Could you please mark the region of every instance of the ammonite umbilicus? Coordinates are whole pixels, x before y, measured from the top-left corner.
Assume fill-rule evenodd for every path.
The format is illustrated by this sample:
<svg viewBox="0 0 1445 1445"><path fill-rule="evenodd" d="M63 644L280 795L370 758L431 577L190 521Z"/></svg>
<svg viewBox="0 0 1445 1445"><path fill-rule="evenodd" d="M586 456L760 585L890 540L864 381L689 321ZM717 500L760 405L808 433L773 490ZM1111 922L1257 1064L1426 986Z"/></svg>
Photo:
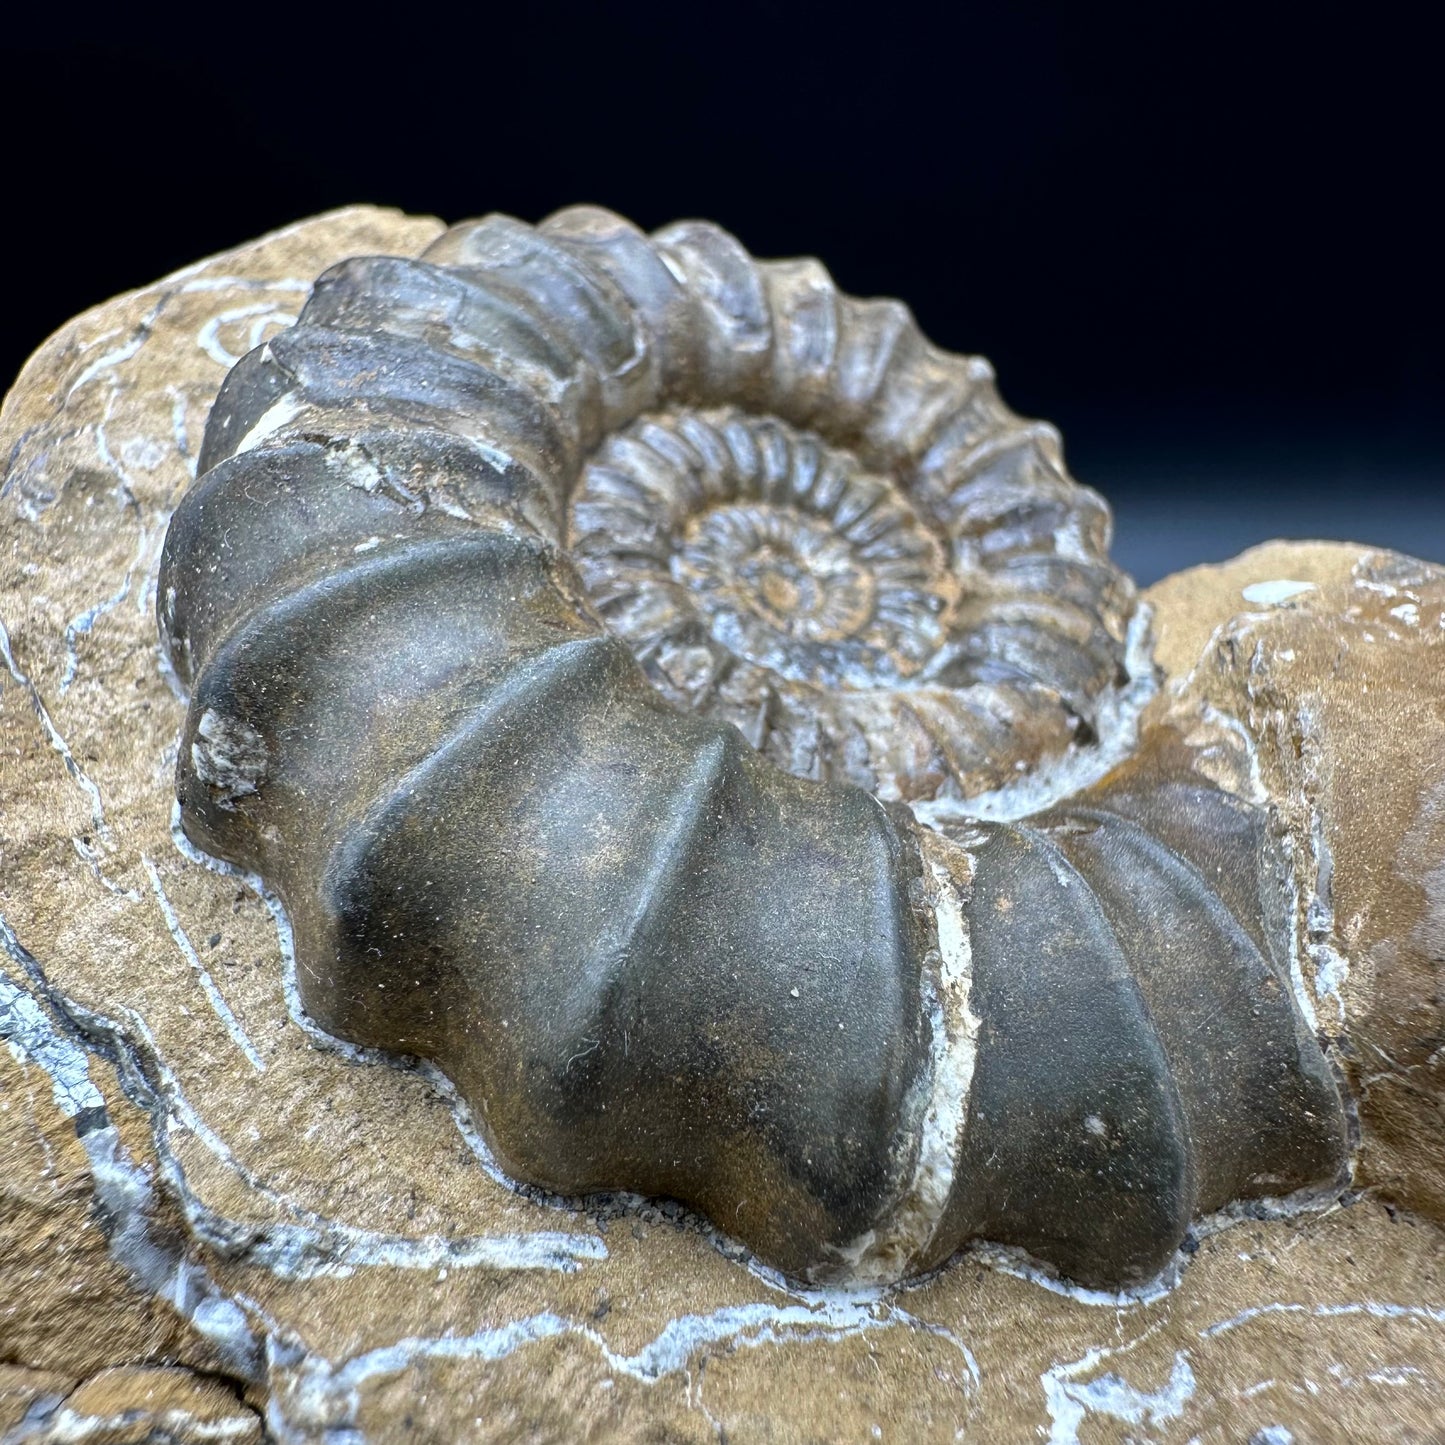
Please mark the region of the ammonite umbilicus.
<svg viewBox="0 0 1445 1445"><path fill-rule="evenodd" d="M453 228L420 259L358 258L321 276L301 319L234 367L211 413L198 481L170 523L159 592L161 629L175 669L192 690L177 783L189 838L273 882L293 916L304 1004L334 1034L434 1059L452 1076L512 1177L568 1196L619 1189L682 1199L772 1264L796 1276L894 1278L932 1267L973 1237L1023 1247L1085 1284L1135 1282L1160 1270L1197 1213L1339 1177L1346 1153L1341 1097L1290 993L1287 907L1262 814L1194 773L1182 742L1156 735L1093 790L1014 826L969 821L967 800L1092 743L1096 716L1119 685L1133 589L1107 560L1107 511L1063 472L1055 434L1004 409L985 364L930 347L902 304L841 296L817 262L757 262L715 225L687 222L648 236L603 210L572 209L533 228L497 215Z"/></svg>

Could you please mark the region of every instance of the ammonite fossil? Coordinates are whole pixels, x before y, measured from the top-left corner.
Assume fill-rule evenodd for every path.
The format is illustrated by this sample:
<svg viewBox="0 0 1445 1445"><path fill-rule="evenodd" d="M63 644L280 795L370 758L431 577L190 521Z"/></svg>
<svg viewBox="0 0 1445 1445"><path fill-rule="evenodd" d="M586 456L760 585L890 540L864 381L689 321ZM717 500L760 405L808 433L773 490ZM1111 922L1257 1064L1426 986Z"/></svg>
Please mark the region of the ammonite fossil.
<svg viewBox="0 0 1445 1445"><path fill-rule="evenodd" d="M511 1177L568 1196L620 1189L684 1200L771 1264L800 1277L892 1279L930 1268L976 1237L1024 1248L1085 1284L1137 1282L1162 1268L1198 1213L1339 1178L1347 1157L1344 1115L1332 1073L1294 1004L1284 871L1261 813L1202 777L1181 740L1157 733L1095 787L1016 824L978 822L972 800L1090 749L1122 683L1133 588L1109 562L1107 510L1063 471L1056 434L1005 409L985 363L932 348L901 304L842 296L816 261L757 262L715 225L686 222L648 236L603 210L579 207L531 227L498 215L452 228L421 259L357 258L322 275L300 320L237 364L213 408L197 482L170 523L158 598L165 646L192 697L177 770L184 830L197 845L265 876L291 910L304 1004L334 1034L436 1060L456 1082Z"/></svg>

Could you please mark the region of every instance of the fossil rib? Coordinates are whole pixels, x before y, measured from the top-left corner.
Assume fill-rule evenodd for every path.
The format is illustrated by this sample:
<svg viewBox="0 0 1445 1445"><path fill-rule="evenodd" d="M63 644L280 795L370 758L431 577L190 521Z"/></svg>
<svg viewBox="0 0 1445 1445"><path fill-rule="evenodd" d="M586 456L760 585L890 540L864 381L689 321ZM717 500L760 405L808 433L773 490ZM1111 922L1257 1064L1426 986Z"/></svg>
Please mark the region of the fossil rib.
<svg viewBox="0 0 1445 1445"><path fill-rule="evenodd" d="M578 207L532 228L498 215L452 228L419 260L362 257L324 274L298 323L237 363L211 412L198 481L171 520L159 589L161 634L192 699L177 771L184 828L196 844L267 877L291 910L306 1008L338 1035L436 1059L455 1080L512 1176L566 1194L621 1188L684 1199L778 1267L797 1275L896 1277L934 1265L976 1235L1022 1246L1089 1284L1133 1281L1159 1270L1198 1211L1337 1177L1345 1159L1341 1100L1288 989L1288 930L1269 902L1276 873L1261 815L1192 774L1185 749L1159 737L1091 793L1018 826L921 827L908 804L951 808L1094 741L1099 709L1120 682L1133 588L1108 562L1106 508L1064 473L1054 432L1008 413L983 362L936 351L899 303L842 296L816 261L758 263L716 226L686 222L647 237L611 213Z"/></svg>

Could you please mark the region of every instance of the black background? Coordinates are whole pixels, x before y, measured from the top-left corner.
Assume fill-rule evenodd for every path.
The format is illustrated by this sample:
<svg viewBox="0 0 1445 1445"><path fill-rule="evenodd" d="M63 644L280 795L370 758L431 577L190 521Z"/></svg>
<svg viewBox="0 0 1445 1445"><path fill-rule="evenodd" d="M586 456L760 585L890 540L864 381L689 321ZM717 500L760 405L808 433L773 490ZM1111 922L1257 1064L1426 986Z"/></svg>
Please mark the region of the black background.
<svg viewBox="0 0 1445 1445"><path fill-rule="evenodd" d="M0 369L9 377L44 336L81 308L300 216L358 200L457 218L498 208L531 220L574 200L603 203L650 227L687 214L716 218L760 256L818 253L849 292L903 296L938 343L990 356L1012 405L1062 427L1073 471L1115 504L1118 556L1142 581L1275 535L1351 537L1445 561L1445 434L1440 403L1441 96L1432 37L1378 7L1338 25L1321 6L1291 16L1188 4L1137 10L999 4L948 8L765 6L474 7L465 26L433 8L343 12L316 26L275 5L147 19L128 10L106 31L59 12L9 24L0 89L8 292Z"/></svg>

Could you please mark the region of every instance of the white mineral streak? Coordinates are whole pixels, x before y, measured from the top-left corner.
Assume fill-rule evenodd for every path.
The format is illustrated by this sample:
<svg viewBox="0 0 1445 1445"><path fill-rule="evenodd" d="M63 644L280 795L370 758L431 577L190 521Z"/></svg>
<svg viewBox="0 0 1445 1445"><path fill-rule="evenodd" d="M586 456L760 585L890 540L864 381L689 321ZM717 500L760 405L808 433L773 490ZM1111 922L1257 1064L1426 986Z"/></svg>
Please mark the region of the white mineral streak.
<svg viewBox="0 0 1445 1445"><path fill-rule="evenodd" d="M27 674L20 669L14 656L9 635L4 623L0 621L0 656L12 678L26 694L50 745L60 756L69 776L88 798L94 832L106 843L111 842L111 832L105 817L103 803L99 788L78 764L68 744L57 728L37 689Z"/></svg>
<svg viewBox="0 0 1445 1445"><path fill-rule="evenodd" d="M348 1276L361 1266L386 1266L403 1268L480 1267L511 1270L541 1268L572 1272L582 1260L606 1259L609 1251L600 1236L548 1230L468 1238L430 1236L417 1239L377 1233L312 1215L316 1227L272 1226L265 1249L267 1266L281 1277ZM296 976L297 965L293 930L283 904L259 877L200 851L183 834L179 802L172 802L171 835L177 850L185 860L244 883L266 907L275 925L288 1016L316 1045L361 1064L390 1064L396 1062L383 1051L345 1042L326 1032L304 1011ZM446 1075L425 1060L414 1065L447 1104L459 1134L492 1179L515 1191L517 1184L501 1170L467 1107ZM256 1187L261 1185L205 1123L189 1112L177 1085L177 1109L212 1152Z"/></svg>
<svg viewBox="0 0 1445 1445"><path fill-rule="evenodd" d="M86 1153L98 1205L108 1217L109 1252L148 1292L166 1300L218 1349L223 1360L246 1380L259 1378L259 1346L244 1310L216 1287L205 1270L187 1259L178 1247L155 1237L151 1222L156 1203L150 1172L134 1163L106 1111L104 1099L90 1077L88 1054L51 1017L32 994L0 975L0 1031L8 1038L12 1051L18 1051L49 1075L54 1105L64 1116L77 1120L77 1134ZM0 949L23 969L32 961L4 919L0 917ZM90 1127L79 1127L83 1117Z"/></svg>
<svg viewBox="0 0 1445 1445"><path fill-rule="evenodd" d="M210 358L227 369L235 365L243 355L261 344L269 333L291 326L297 319L296 315L282 311L270 302L260 302L227 309L210 318L198 333L198 343ZM249 326L243 327L242 353L236 354L223 343L220 335L222 327L249 320Z"/></svg>
<svg viewBox="0 0 1445 1445"><path fill-rule="evenodd" d="M238 1403L238 1413L221 1419L200 1420L190 1410L172 1409L155 1413L129 1409L107 1416L81 1414L64 1404L33 1433L27 1432L7 1437L7 1445L22 1445L31 1440L42 1441L44 1445L106 1445L110 1442L139 1438L134 1431L143 1426L153 1432L144 1438L156 1441L219 1442L256 1439L256 1418Z"/></svg>
<svg viewBox="0 0 1445 1445"><path fill-rule="evenodd" d="M175 454L185 465L187 473L193 480L196 474L196 458L190 446L187 419L188 398L180 386L168 385L165 392L171 399L171 439ZM170 517L166 514L167 524Z"/></svg>
<svg viewBox="0 0 1445 1445"><path fill-rule="evenodd" d="M263 1185L197 1115L182 1091L178 1074L159 1057L152 1033L131 1005L141 1001L131 993L113 1000L115 1023L87 1011L58 990L67 973L58 959L54 984L49 984L4 921L0 918L0 1035L22 1067L44 1069L57 1112L73 1121L89 1162L98 1218L105 1220L112 1256L134 1275L138 1288L170 1302L207 1337L218 1344L225 1367L266 1394L272 1435L279 1440L360 1442L373 1425L379 1405L389 1409L409 1391L424 1389L426 1360L497 1362L539 1343L539 1381L554 1369L543 1342L568 1337L588 1356L622 1377L648 1385L687 1378L689 1406L705 1364L763 1346L782 1347L812 1341L842 1342L875 1332L865 1348L900 1369L933 1335L964 1361L956 1375L969 1400L947 1403L969 1422L968 1434L1012 1436L993 1404L998 1392L1013 1393L1039 1419L1047 1408L1046 1431L1053 1440L1095 1439L1123 1432L1136 1436L1189 1432L1179 1414L1219 1409L1219 1386L1212 1382L1221 1358L1207 1343L1219 1337L1238 1348L1282 1349L1295 1361L1295 1336L1271 1333L1270 1316L1283 1316L1288 1327L1299 1321L1316 1331L1335 1319L1365 1326L1367 1335L1338 1330L1343 1342L1355 1342L1355 1363L1316 1372L1322 1390L1364 1381L1398 1390L1412 1382L1439 1378L1428 1366L1435 1356L1427 1352L1416 1356L1427 1369L1379 1358L1376 1344L1383 1329L1434 1343L1445 1320L1440 1303L1330 1303L1261 1301L1259 1293L1234 1294L1227 1306L1194 1316L1196 1297L1190 1292L1165 1322L1164 1311L1123 1311L1164 1295L1175 1279L1163 1276L1146 1290L1120 1296L1078 1289L1053 1278L1017 1252L986 1245L971 1247L968 1257L1080 1303L1098 1306L1100 1324L1063 1351L1071 1362L1060 1364L1047 1353L1031 1368L1021 1360L985 1357L988 1372L983 1379L966 1344L943 1327L896 1308L891 1290L826 1291L790 1289L732 1249L740 1288L751 1288L754 1281L780 1291L779 1297L714 1309L695 1301L681 1314L674 1303L657 1318L619 1332L585 1313L549 1307L547 1296L514 1303L502 1295L473 1334L456 1334L451 1320L424 1316L395 1330L404 1337L386 1343L390 1330L366 1339L367 1348L347 1359L347 1351L361 1347L317 1339L308 1327L305 1345L280 1306L275 1316L245 1294L229 1294L195 1259L195 1245L219 1247L224 1258L265 1269L284 1279L344 1276L374 1263L421 1271L474 1262L488 1269L524 1267L575 1270L581 1260L599 1260L584 1278L612 1281L605 1242L594 1235L532 1230L499 1238L449 1239L439 1235L405 1236L348 1228L314 1214L302 1220L291 1201L274 1189L264 1196L293 1222L265 1220L260 1241L256 1221L236 1221L215 1213L190 1189L170 1137L192 1135L209 1149L219 1145L225 1167L254 1199ZM94 323L76 341L73 379L60 377L56 395L75 395L88 385L122 392L133 359L174 321L163 312L171 298L186 292L217 292L216 317L196 335L194 318L188 321L186 338L197 368L180 386L164 388L169 403L149 434L169 447L175 480L194 473L194 438L221 376L222 363L207 341L229 357L253 339L248 326L263 313L235 315L249 296L278 291L306 293L311 283L299 279L265 280L231 274L197 274L207 263L200 263L157 287L155 304L133 325L106 330ZM74 850L108 891L102 903L120 918L155 910L146 899L134 815L113 798L115 834L129 846L121 855L99 789L83 768L90 765L80 725L67 710L88 687L51 695L54 717L11 651L9 636L0 628L0 692L12 678L17 686L0 703L11 708L24 696L38 721L32 756L43 759L46 742L54 752L45 772L56 777L55 792L65 798L57 771L60 763L89 806L88 816L75 819ZM128 433L136 424L123 404L113 421L114 453L102 418L94 449L115 478L118 497L131 486L125 470L132 467L139 520L149 540L130 563L134 576L129 599L124 596L123 559L90 575L93 589L68 602L72 619L61 657L48 673L26 653L26 668L38 677L85 677L91 649L74 644L90 630L121 633L140 650L155 652L149 617L139 631L132 618L146 615L149 588L140 585L141 576L154 577L153 553L165 531L175 481L146 475L150 456ZM1116 756L1095 759L1092 749L1078 749L1050 781L1017 784L969 807L979 816L1014 818L1050 804L1111 766ZM1142 617L1131 632L1130 691L1100 728L1106 745L1120 757L1132 744L1138 705L1154 690ZM272 912L279 944L287 1010L313 1042L367 1063L385 1056L344 1045L322 1033L300 1010L289 925L278 900L255 880L245 879ZM112 1089L117 1072L137 1100L153 1087L155 1098L140 1105L148 1114L154 1154L137 1161L108 1119L99 1086ZM34 520L55 500L43 453L16 463L12 495L17 518ZM947 1318L960 1318L957 1301L975 1296L953 1293L945 1275L917 1290L918 1309ZM1363 579L1358 585L1391 598L1390 619L1404 629L1416 625L1417 600L1407 592ZM946 955L963 960L962 973L967 977L966 933L958 950L944 948L947 919L938 909L939 880L932 867L926 869L939 925L939 998L943 998ZM97 859L119 856L132 865L142 892L117 887L99 873ZM189 1236L156 1230L151 1222L163 1193L182 1213ZM1146 1367L1139 1356L1122 1363L1114 1358L1133 1349L1143 1317L1157 1317L1166 1333L1161 1337L1149 1326L1138 1339L1153 1337L1155 1351ZM1036 1304L1040 1338L1059 1340L1060 1305L1043 1295ZM486 1149L455 1096L442 1088L462 1134L480 1158ZM1303 839L1297 872L1321 871L1317 848ZM278 1088L279 1069L260 1075L240 1067L257 1091ZM890 1356L876 1333L899 1327L910 1337ZM198 854L178 836L177 844L189 862L243 876ZM1293 1436L1284 1425L1256 1432L1259 1439L1282 1445ZM1234 1399L1247 1399L1275 1386L1271 1378L1241 1389L1234 1386ZM156 777L168 778L171 759L160 744L155 749ZM999 1296L994 1281L979 1294L976 1308L985 1312ZM725 1394L726 1367L707 1375L710 1391ZM1327 996L1332 977L1316 958L1316 988ZM1216 1323L1195 1329L1178 1339L1185 1316ZM278 1006L257 1028L282 1027L284 1015ZM186 965L160 947L154 953L173 970ZM782 1380L789 1379L804 1361L784 1357ZM413 1277L387 1286L399 1293L425 1283ZM162 673L179 698L184 689L160 659ZM96 596L125 602L89 612ZM1212 718L1222 734L1234 731L1233 719ZM1316 892L1326 906L1329 895L1311 886L1301 889L1304 900ZM267 425L280 429L292 418L272 415ZM1100 1339L1112 1347L1084 1352L1085 1345ZM73 875L85 889L90 882L72 862ZM1273 598L1245 596L1248 601L1277 606ZM89 1419L76 1419L77 1436L89 1428ZM143 806L165 808L159 793ZM233 1122L218 1115L218 1128L229 1130ZM1294 1387L1281 1371L1281 1392ZM328 1344L337 1356L335 1363L324 1357ZM61 732L76 738L74 754ZM162 1018L151 1018L163 1040ZM720 1439L724 1428L707 1416ZM183 1072L189 1061L169 1059ZM598 1387L609 1391L613 1381L603 1378ZM1300 1438L1321 1438L1307 1427ZM1300 1369L1305 1368L1305 1347L1300 1344ZM459 1327L466 1331L481 1322L473 1319ZM1318 1290L1318 1284L1300 1284L1301 1291ZM967 1316L989 1322L987 1313ZM24 575L39 575L31 563ZM1314 923L1326 922L1317 908ZM657 1396L673 1391L670 1383Z"/></svg>
<svg viewBox="0 0 1445 1445"><path fill-rule="evenodd" d="M122 603L130 591L134 569L143 561L146 542L146 533L142 530L136 558L116 589L105 598L73 617L65 629L66 663L58 690L61 695L65 694L75 679L79 666L78 639L92 631L97 621Z"/></svg>
<svg viewBox="0 0 1445 1445"><path fill-rule="evenodd" d="M72 1119L85 1110L104 1108L104 1100L90 1079L87 1056L69 1041L56 1034L40 1004L27 992L0 973L0 1019L4 1019L4 1034L12 1056L27 1058L49 1077L54 1105L66 1118ZM0 935L11 948L15 946L8 926L0 919Z"/></svg>
<svg viewBox="0 0 1445 1445"><path fill-rule="evenodd" d="M113 836L105 815L103 798L98 786L80 766L66 740L57 727L40 693L28 675L19 668L14 656L9 635L4 625L0 621L0 656L15 683L24 691L52 749L58 753L72 782L83 791L89 800L92 827L89 834L71 834L72 847L100 884L112 895L134 902L141 896L135 891L114 882L102 868L103 855L114 846Z"/></svg>
<svg viewBox="0 0 1445 1445"><path fill-rule="evenodd" d="M301 1208L263 1182L196 1112L143 1020L130 1012L126 1026L137 1036L131 1040L117 1025L93 1015L90 1021L116 1043L127 1044L138 1054L133 1068L154 1082L153 1140L167 1185L196 1237L268 1270L279 1279L346 1278L362 1268L379 1267L425 1271L458 1268L575 1272L583 1261L606 1259L608 1251L600 1236L549 1230L478 1236L400 1236L351 1226ZM104 1100L91 1082L86 1051L56 1029L35 997L0 974L0 1033L49 1075L57 1107L70 1118L86 1110L104 1110ZM196 1138L236 1177L300 1222L270 1221L259 1232L253 1224L227 1219L203 1203L191 1189L171 1144L171 1129L178 1124ZM15 961L28 957L8 926L0 917L0 944ZM128 1163L129 1171L143 1179L143 1171ZM143 1207L150 1210L149 1183Z"/></svg>
<svg viewBox="0 0 1445 1445"><path fill-rule="evenodd" d="M260 1072L266 1070L264 1062L201 959L179 919L152 860L142 854L142 862L170 935L196 975L210 1006L232 1039L254 1069Z"/></svg>
<svg viewBox="0 0 1445 1445"><path fill-rule="evenodd" d="M1049 1445L1079 1445L1079 1429L1087 1416L1103 1417L1129 1425L1158 1425L1179 1417L1196 1390L1188 1349L1176 1351L1168 1380L1152 1392L1131 1384L1114 1372L1087 1379L1103 1362L1132 1351L1158 1331L1155 1325L1121 1346L1094 1348L1076 1360L1057 1365L1040 1376L1050 1419ZM1275 1315L1298 1315L1320 1320L1360 1317L1431 1327L1445 1325L1445 1308L1364 1301L1331 1303L1265 1302L1197 1330L1200 1341L1207 1341ZM1360 1377L1368 1383L1398 1388L1428 1382L1428 1377L1412 1366L1371 1369ZM1251 1437L1256 1440L1287 1441L1294 1438L1284 1426L1273 1426ZM1267 1378L1238 1392L1241 1399L1265 1392L1279 1382ZM1329 1371L1337 1383L1346 1387L1360 1383L1337 1365Z"/></svg>
<svg viewBox="0 0 1445 1445"><path fill-rule="evenodd" d="M1186 1256L1181 1252L1153 1279L1133 1288L1116 1291L1101 1290L1078 1285L1061 1278L1052 1267L1044 1264L1020 1248L979 1240L965 1245L967 1257L995 1271L1027 1282L1060 1297L1091 1307L1118 1310L1154 1303L1167 1297L1179 1283Z"/></svg>
<svg viewBox="0 0 1445 1445"><path fill-rule="evenodd" d="M1361 1315L1378 1319L1402 1320L1429 1325L1445 1325L1445 1308L1372 1301L1306 1304L1291 1302L1272 1302L1246 1308L1235 1315L1199 1331L1201 1338L1210 1338L1229 1332L1260 1318L1282 1313L1307 1315L1316 1318L1335 1318Z"/></svg>
<svg viewBox="0 0 1445 1445"><path fill-rule="evenodd" d="M743 1348L859 1335L874 1330L905 1327L939 1337L959 1351L973 1389L981 1382L973 1351L951 1331L874 1297L838 1291L790 1291L790 1304L751 1303L671 1318L652 1339L631 1353L613 1349L593 1326L548 1311L465 1336L407 1337L336 1365L295 1345L255 1306L221 1294L205 1270L155 1240L149 1228L155 1201L149 1177L130 1158L104 1114L104 1100L91 1081L87 1053L58 1030L32 996L0 976L0 1020L13 1048L43 1068L51 1079L56 1106L69 1117L92 1110L98 1125L82 1134L100 1201L116 1222L111 1235L112 1254L150 1291L170 1301L246 1380L270 1379L267 1422L278 1441L313 1440L316 1429L354 1421L361 1410L361 1387L403 1372L422 1359L499 1361L532 1342L563 1334L584 1337L613 1369L648 1385L685 1370L699 1352L714 1344ZM421 1264L398 1247L366 1262L410 1266ZM446 1262L505 1266L506 1261L479 1249L474 1260L458 1260L456 1242ZM7 951L17 960L27 957L8 927L0 923Z"/></svg>
<svg viewBox="0 0 1445 1445"><path fill-rule="evenodd" d="M1079 1445L1078 1429L1088 1414L1107 1417L1124 1425L1155 1427L1180 1416L1195 1392L1196 1382L1187 1351L1176 1351L1168 1380L1153 1392L1138 1389L1113 1372L1085 1381L1078 1378L1093 1371L1103 1360L1132 1349L1152 1332L1147 1332L1122 1348L1097 1347L1075 1361L1057 1365L1040 1376L1050 1420L1049 1445Z"/></svg>
<svg viewBox="0 0 1445 1445"><path fill-rule="evenodd" d="M980 1021L969 1009L972 974L970 940L964 906L974 860L963 848L929 829L920 833L925 893L933 921L937 947L934 979L925 978L925 1001L932 1041L926 1103L912 1179L890 1214L838 1253L844 1276L859 1283L888 1283L902 1279L926 1258L949 1198L962 1138L975 1062Z"/></svg>
<svg viewBox="0 0 1445 1445"><path fill-rule="evenodd" d="M780 1305L752 1303L674 1317L650 1340L631 1353L613 1349L594 1326L547 1311L461 1336L409 1337L336 1364L313 1353L288 1361L284 1345L273 1355L272 1365L294 1366L294 1382L285 1394L272 1394L266 1422L282 1445L315 1439L312 1430L341 1431L361 1412L361 1389L406 1372L420 1362L474 1360L495 1363L536 1342L562 1336L580 1336L596 1349L611 1370L648 1385L688 1369L690 1362L710 1346L725 1346L732 1350L827 1339L841 1339L898 1327L914 1328L948 1342L962 1358L971 1388L977 1390L981 1377L973 1351L949 1329L921 1320L898 1307L833 1291L794 1293L795 1303Z"/></svg>
<svg viewBox="0 0 1445 1445"><path fill-rule="evenodd" d="M168 515L153 527L148 526L136 497L136 485L127 469L111 452L106 429L112 417L118 392L112 384L104 417L94 425L94 444L99 460L117 480L116 493L124 510L139 517L137 548L134 557L114 590L105 598L71 619L65 630L66 664L58 691L63 696L74 681L79 667L78 638L91 633L98 621L121 605L129 594L136 574L145 572L148 556L153 548L157 564ZM148 438L134 438L121 449L124 456L140 455L146 470L152 470L164 463L166 451Z"/></svg>
<svg viewBox="0 0 1445 1445"><path fill-rule="evenodd" d="M309 1214L260 1181L195 1112L142 1016L122 1004L118 1024L52 992L39 966L0 918L0 947L30 985L0 975L0 1031L16 1059L46 1071L57 1108L78 1125L113 1255L144 1291L167 1300L208 1340L239 1378L269 1387L272 1422L278 1439L317 1438L288 1408L290 1377L309 1368L304 1348L291 1358L282 1341L290 1332L252 1300L228 1296L174 1238L152 1233L159 1184L180 1208L191 1236L286 1279L346 1275L366 1265L421 1270L473 1265L488 1269L575 1270L581 1261L608 1258L600 1236L544 1230L470 1238L385 1235ZM690 1368L696 1352L711 1346L755 1346L852 1336L897 1326L940 1337L958 1349L975 1388L980 1376L970 1351L951 1332L874 1298L815 1291L791 1291L785 1304L760 1303L669 1319L651 1341L630 1353L612 1348L592 1325L555 1316L570 1333L585 1337L618 1369L648 1383ZM198 1139L245 1185L306 1222L267 1220L263 1227L219 1215L193 1193L171 1143L178 1129ZM71 394L98 379L118 391L119 371L145 347L169 298L186 291L307 290L310 283L196 275L192 267L171 280L146 317L84 368L69 387ZM77 835L74 848L95 868L96 848L115 849L100 790L77 760L0 627L0 656L70 778L88 800L91 845ZM105 1100L90 1078L90 1042L114 1057L148 1114L160 1172L134 1160L106 1115ZM281 951L287 1009L312 1040L367 1062L382 1056L326 1037L300 1010L289 924L278 899L247 877L273 915ZM371 1352L349 1370L348 1388L385 1374L388 1360L467 1354L467 1344L445 1338L404 1340ZM133 582L142 569L153 576L155 549L169 515L144 486L138 490L143 536L129 570L137 614L146 612L150 589ZM476 1337L474 1354L498 1358L550 1329L533 1317ZM116 575L102 607L73 618L66 657L72 680L85 660L74 652L74 641L126 599L126 578ZM176 466L195 474L187 424L188 396L176 388L166 420ZM169 931L189 966L195 951L152 863L146 870ZM428 1072L428 1081L445 1095L464 1137L487 1163L486 1148L445 1078ZM249 768L224 766L233 752L212 722L206 742L219 774L244 784ZM203 328L196 342L218 364L225 324L247 321L233 309ZM249 446L295 417L284 401L246 441ZM102 433L97 449L125 492L129 483ZM177 846L190 862L219 867L187 844L176 832ZM118 328L77 348L96 352L122 334ZM159 669L179 698L186 692L157 651ZM110 893L136 905L142 896L102 878ZM32 500L15 488L20 515L33 518Z"/></svg>

